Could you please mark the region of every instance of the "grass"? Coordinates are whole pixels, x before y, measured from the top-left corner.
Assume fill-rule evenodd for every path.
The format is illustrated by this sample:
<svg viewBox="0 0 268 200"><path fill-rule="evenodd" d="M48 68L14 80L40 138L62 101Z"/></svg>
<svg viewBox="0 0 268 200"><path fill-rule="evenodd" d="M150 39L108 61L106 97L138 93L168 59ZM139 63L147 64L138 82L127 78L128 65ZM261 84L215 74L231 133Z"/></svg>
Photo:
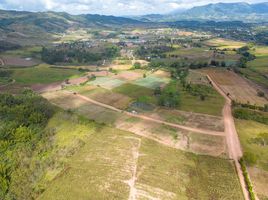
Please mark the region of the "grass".
<svg viewBox="0 0 268 200"><path fill-rule="evenodd" d="M268 133L268 125L265 125L257 122L245 120L236 120L235 122L240 141L243 149L243 152L249 152L252 154L254 154L257 159L256 164L252 165L253 166L248 167L248 171L252 180L254 188L258 196L261 200L266 200L268 197L267 186L268 188L268 165L267 161L268 155L268 150L267 146L262 146L257 143L254 142L254 139L261 133Z"/></svg>
<svg viewBox="0 0 268 200"><path fill-rule="evenodd" d="M255 138L261 133L267 133L268 131L268 125L265 125L257 122L245 120L236 120L236 126L239 136L243 149L244 152L250 152L256 155L257 159L257 166L268 171L268 162L267 164L268 151L267 147L254 143L253 140Z"/></svg>
<svg viewBox="0 0 268 200"><path fill-rule="evenodd" d="M211 88L209 95L205 99L204 101L200 100L200 97L198 96L194 96L188 93L187 91L183 90L182 86L181 85L180 92L181 103L178 109L190 112L202 113L205 114L216 115L220 116L221 115L223 106L225 101L224 98L213 89Z"/></svg>
<svg viewBox="0 0 268 200"><path fill-rule="evenodd" d="M219 47L223 49L225 48L228 49L235 49L240 48L246 45L246 43L245 42L241 42L237 41L224 39L220 38L214 38L216 39L212 39L205 42L205 44L206 44L213 47Z"/></svg>
<svg viewBox="0 0 268 200"><path fill-rule="evenodd" d="M82 125L87 129L75 126L69 130L67 125L61 132L65 132L66 135L78 135L79 138L82 133L91 132L94 134L87 134L87 139L83 141L85 142L78 152L65 163L65 168L49 184L46 190L38 199L100 199L125 199L128 197L129 189L127 184L122 181L127 180L131 177L131 168L128 168L129 160L131 160L132 154L131 146L135 145L136 141L126 138L127 134L115 129L107 127L97 126L95 123ZM64 127L65 123L58 119L59 126ZM75 125L71 119L66 122ZM62 135L61 133L57 133L56 136ZM70 140L74 137L68 137ZM65 138L61 142L65 142Z"/></svg>
<svg viewBox="0 0 268 200"><path fill-rule="evenodd" d="M40 83L44 84L49 83L60 81L62 81L66 79L82 75L82 73L77 70L67 69L69 70L63 69L61 69L51 68L47 65L42 64L37 67L32 68L14 69L11 70L12 74L11 78L16 80L17 83L26 84L31 84Z"/></svg>
<svg viewBox="0 0 268 200"><path fill-rule="evenodd" d="M151 96L155 93L154 92L152 89L138 85L133 84L129 83L126 83L122 85L113 89L114 92L120 93L128 96L134 99L136 99L142 96Z"/></svg>
<svg viewBox="0 0 268 200"><path fill-rule="evenodd" d="M144 156L141 156L138 162L138 172L137 187L143 191L149 193L152 197L164 199L243 199L239 183L233 165L230 161L204 156L199 156L189 153L185 153L181 151L165 147L148 140L143 140L142 143L140 153ZM157 192L162 190L161 196Z"/></svg>
<svg viewBox="0 0 268 200"><path fill-rule="evenodd" d="M98 77L94 80L89 82L89 84L102 87L106 89L112 89L116 87L118 87L123 84L125 83L125 82L121 80L108 77Z"/></svg>
<svg viewBox="0 0 268 200"><path fill-rule="evenodd" d="M82 124L82 127L76 125L69 131L68 126L60 131L71 137L67 140L70 142L75 134L79 137L89 131L84 140L84 145L78 149L74 154L65 161L64 170L52 179L47 186L45 190L38 199L40 200L53 199L57 200L80 199L128 199L130 190L127 181L132 178L134 169L137 163L137 178L135 186L137 190L137 196L141 199L145 198L145 194L147 198L176 199L238 199L243 199L238 179L233 165L231 161L207 156L201 156L166 147L150 140L142 138L127 132L104 126L97 126L92 123L88 124ZM75 124L76 120L63 118L65 122L58 115L57 120L50 124L50 129L57 125L63 128L65 123ZM60 143L66 144L66 137L59 136L61 139ZM133 156L138 152L139 153L138 160ZM83 132L81 135L80 130Z"/></svg>
<svg viewBox="0 0 268 200"><path fill-rule="evenodd" d="M40 46L31 46L29 47L25 47L20 49L8 51L4 52L3 55L13 56L28 57L38 58L41 59L41 57L40 52L42 51L42 47Z"/></svg>

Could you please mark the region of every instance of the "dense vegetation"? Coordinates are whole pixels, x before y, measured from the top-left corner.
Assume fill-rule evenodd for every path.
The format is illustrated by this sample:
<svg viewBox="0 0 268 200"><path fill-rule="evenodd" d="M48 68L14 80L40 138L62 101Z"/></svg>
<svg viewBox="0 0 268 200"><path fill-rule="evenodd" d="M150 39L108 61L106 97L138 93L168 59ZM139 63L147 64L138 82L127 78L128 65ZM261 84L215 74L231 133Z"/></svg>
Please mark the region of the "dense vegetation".
<svg viewBox="0 0 268 200"><path fill-rule="evenodd" d="M106 59L111 59L119 55L119 50L116 46L110 45L99 47L92 47L86 43L85 43L75 42L77 43L67 44L63 44L59 46L52 48L45 48L45 46L42 50L41 55L43 61L49 64L62 63L75 63L73 64L82 63L95 63L99 61L103 61Z"/></svg>
<svg viewBox="0 0 268 200"><path fill-rule="evenodd" d="M233 112L234 117L238 119L251 120L265 124L268 124L268 114L264 112L254 110L243 108L235 108Z"/></svg>
<svg viewBox="0 0 268 200"><path fill-rule="evenodd" d="M28 90L26 90L20 95L15 96L8 94L0 94L0 199L11 199L28 200L33 198L33 193L37 192L34 187L34 184L42 177L42 159L34 159L34 154L38 153L41 156L45 149L48 148L46 139L50 132L43 131L45 126L54 113L54 109L48 101Z"/></svg>

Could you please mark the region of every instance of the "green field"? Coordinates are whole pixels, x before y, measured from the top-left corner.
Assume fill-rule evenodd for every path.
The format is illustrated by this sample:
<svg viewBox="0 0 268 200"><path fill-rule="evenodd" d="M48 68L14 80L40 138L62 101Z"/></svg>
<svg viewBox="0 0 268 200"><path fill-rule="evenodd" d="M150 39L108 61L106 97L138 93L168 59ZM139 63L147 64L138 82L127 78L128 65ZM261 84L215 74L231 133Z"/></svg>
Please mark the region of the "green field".
<svg viewBox="0 0 268 200"><path fill-rule="evenodd" d="M57 116L49 126L51 129L56 124L59 129L56 129L56 137L58 142L65 145L76 138L83 138L83 146L72 156L65 161L63 170L52 178L44 192L37 198L41 200L52 199L58 200L79 199L128 199L131 190L128 184L137 175L137 180L133 185L134 189L137 189L136 198L140 199L157 197L163 199L226 199L243 199L240 187L233 164L227 160L215 158L207 156L200 156L166 147L150 140L141 138L128 132L120 131L116 129L103 126L97 126L84 124L80 127L64 128L66 123L72 123L72 118L65 117L63 123L62 116Z"/></svg>
<svg viewBox="0 0 268 200"><path fill-rule="evenodd" d="M249 152L253 153L256 157L257 161L256 165L259 167L264 169L268 171L267 159L268 157L268 150L266 146L263 146L255 142L254 143L254 139L258 137L259 134L264 133L268 133L268 126L257 122L244 120L236 120L236 126L239 136L243 149L244 152Z"/></svg>
<svg viewBox="0 0 268 200"><path fill-rule="evenodd" d="M170 79L168 78L160 78L156 76L152 75L148 76L146 78L142 78L138 79L132 83L134 84L148 88L153 89L154 89L163 85L165 85L169 83Z"/></svg>
<svg viewBox="0 0 268 200"><path fill-rule="evenodd" d="M133 84L127 83L113 89L114 92L120 93L128 96L134 99L136 99L142 96L151 96L155 93L154 92L152 89L145 87Z"/></svg>
<svg viewBox="0 0 268 200"><path fill-rule="evenodd" d="M96 80L91 81L87 84L98 86L100 86L106 89L112 89L121 85L125 83L125 82L121 80L108 77L97 77Z"/></svg>
<svg viewBox="0 0 268 200"><path fill-rule="evenodd" d="M11 78L16 80L16 83L27 84L43 83L43 84L55 82L60 81L62 81L69 78L76 77L82 75L82 73L77 70L69 69L65 69L51 68L47 65L42 64L38 66L33 68L12 69L11 68L12 73Z"/></svg>
<svg viewBox="0 0 268 200"><path fill-rule="evenodd" d="M209 92L208 97L206 97L204 101L201 100L199 96L194 96L192 95L188 92L183 89L181 85L179 85L179 87L181 102L180 106L177 108L180 110L191 112L201 113L205 114L216 115L221 115L223 106L225 101L223 97L212 88L210 88Z"/></svg>
<svg viewBox="0 0 268 200"><path fill-rule="evenodd" d="M7 51L2 54L3 55L13 56L28 57L37 58L41 59L41 57L40 52L42 51L42 47L40 46L32 46L30 47L25 47L17 50Z"/></svg>
<svg viewBox="0 0 268 200"><path fill-rule="evenodd" d="M267 190L268 184L268 160L267 162L268 155L268 151L267 144L263 146L263 144L258 142L260 141L256 138L260 138L260 134L268 133L268 126L257 122L245 120L236 120L235 122L237 130L242 147L244 154L245 155L251 154L255 158L255 163L248 164L248 170L254 186L254 188L257 193L258 197L262 200L268 199L268 194Z"/></svg>

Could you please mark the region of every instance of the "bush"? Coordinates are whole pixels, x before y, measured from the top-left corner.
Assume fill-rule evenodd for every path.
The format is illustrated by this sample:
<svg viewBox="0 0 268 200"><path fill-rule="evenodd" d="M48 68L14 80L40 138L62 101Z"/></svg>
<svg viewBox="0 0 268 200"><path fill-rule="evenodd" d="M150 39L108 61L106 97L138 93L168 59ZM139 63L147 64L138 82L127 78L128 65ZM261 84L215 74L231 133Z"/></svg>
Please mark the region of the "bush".
<svg viewBox="0 0 268 200"><path fill-rule="evenodd" d="M233 111L233 113L234 117L238 119L251 120L261 123L266 124L268 124L268 114L263 112L252 110L244 108L235 108Z"/></svg>
<svg viewBox="0 0 268 200"><path fill-rule="evenodd" d="M250 166L255 165L257 162L257 156L253 153L249 152L245 152L243 157L246 164Z"/></svg>
<svg viewBox="0 0 268 200"><path fill-rule="evenodd" d="M141 68L141 64L139 62L135 62L133 66L135 69L140 69Z"/></svg>

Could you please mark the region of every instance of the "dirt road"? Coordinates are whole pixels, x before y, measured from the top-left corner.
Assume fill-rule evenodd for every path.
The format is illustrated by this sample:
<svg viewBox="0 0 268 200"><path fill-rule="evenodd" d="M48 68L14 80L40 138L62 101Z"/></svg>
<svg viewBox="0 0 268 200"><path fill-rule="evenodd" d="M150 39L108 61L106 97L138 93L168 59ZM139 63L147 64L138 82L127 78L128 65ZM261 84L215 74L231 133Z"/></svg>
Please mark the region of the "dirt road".
<svg viewBox="0 0 268 200"><path fill-rule="evenodd" d="M206 130L197 128L193 128L168 122L156 119L146 116L138 114L131 113L123 110L121 110L112 106L96 101L92 99L76 93L75 95L80 98L84 100L99 106L112 110L118 112L123 113L129 116L142 119L145 120L150 121L161 124L169 126L176 128L182 129L188 131L198 133L209 135L220 136L225 136L225 133L223 132L219 132L210 130Z"/></svg>
<svg viewBox="0 0 268 200"><path fill-rule="evenodd" d="M245 181L241 167L239 163L239 160L242 156L243 155L240 143L237 132L235 126L234 120L232 114L231 104L231 100L221 89L207 74L207 76L213 86L225 99L226 100L222 113L224 119L224 123L226 138L226 140L228 148L229 158L234 160L236 169L239 179L244 196L245 200L250 200L249 195L247 188L245 184Z"/></svg>

